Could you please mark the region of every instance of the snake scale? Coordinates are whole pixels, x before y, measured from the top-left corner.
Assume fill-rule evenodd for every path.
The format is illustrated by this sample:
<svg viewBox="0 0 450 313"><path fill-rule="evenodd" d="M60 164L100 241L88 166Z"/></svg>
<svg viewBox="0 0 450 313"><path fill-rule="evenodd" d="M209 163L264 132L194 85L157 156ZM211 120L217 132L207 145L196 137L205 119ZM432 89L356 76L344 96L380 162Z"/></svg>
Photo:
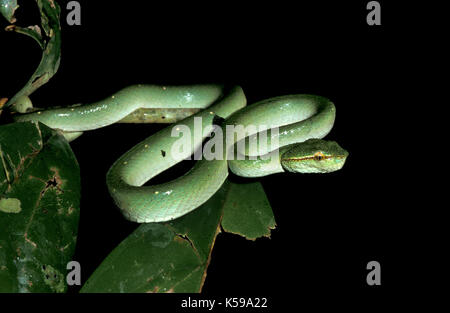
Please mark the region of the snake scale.
<svg viewBox="0 0 450 313"><path fill-rule="evenodd" d="M322 140L332 129L335 118L335 105L326 98L312 95L288 95L268 99L246 106L246 98L241 87L237 86L227 89L218 84L181 86L135 85L123 89L109 97L95 103L62 108L52 108L14 115L17 122L38 121L62 132L69 142L85 131L92 130L118 122L140 109L153 109L165 119L178 110L193 109L195 113L177 123L190 131L190 145L177 153L171 153L180 136L173 136L174 126L168 126L136 145L120 157L107 172L106 179L109 192L122 213L128 220L141 223L169 221L187 214L208 200L223 184L230 170L237 175L247 177L259 177L280 172L323 173L339 170L345 163L348 153L335 142ZM144 186L147 181L191 155L200 148L209 137L209 132L196 134L195 125L199 120L203 130L217 123L224 129L228 126L242 126L247 130L245 138L240 140L236 137L232 140L215 146L216 151L221 157L214 159L203 158L195 163L194 167L184 175L172 181L160 184ZM261 125L278 131L269 132L264 145L256 127L247 127ZM19 107L29 100L21 99L15 105ZM245 143L244 150L237 149L238 143ZM253 140L255 145L248 144Z"/></svg>

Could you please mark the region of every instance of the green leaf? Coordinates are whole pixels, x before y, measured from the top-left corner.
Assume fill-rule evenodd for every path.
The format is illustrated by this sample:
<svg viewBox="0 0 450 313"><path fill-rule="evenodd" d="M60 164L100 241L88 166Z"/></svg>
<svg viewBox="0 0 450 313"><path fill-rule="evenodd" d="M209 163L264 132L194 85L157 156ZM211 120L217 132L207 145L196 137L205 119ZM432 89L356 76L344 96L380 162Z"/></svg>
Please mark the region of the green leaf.
<svg viewBox="0 0 450 313"><path fill-rule="evenodd" d="M40 48L44 50L45 48L45 44L46 44L42 36L41 30L39 26L38 25L30 26L26 28L15 25L10 25L5 28L6 31L12 31L26 35L32 38L39 44Z"/></svg>
<svg viewBox="0 0 450 313"><path fill-rule="evenodd" d="M67 289L65 281L66 266L73 256L77 235L79 215L80 179L78 163L68 143L60 134L40 123L27 122L9 124L0 126L0 292L63 292Z"/></svg>
<svg viewBox="0 0 450 313"><path fill-rule="evenodd" d="M36 40L43 50L42 58L36 70L24 87L13 96L5 105L5 107L9 107L15 103L20 96L28 96L40 87L49 81L52 76L56 73L59 67L61 54L61 29L59 20L60 18L60 6L53 0L36 0L41 14L41 26L44 31L44 34L41 33L41 29L36 25L25 28L13 25L6 27L6 31L15 31L29 36Z"/></svg>
<svg viewBox="0 0 450 313"><path fill-rule="evenodd" d="M10 23L14 23L16 20L14 16L14 13L17 8L18 8L17 1L18 0L0 0L0 12Z"/></svg>
<svg viewBox="0 0 450 313"><path fill-rule="evenodd" d="M220 230L219 226L223 204L228 186L226 182L223 187L210 199L203 205L189 214L168 223L153 223L143 224L113 250L96 270L84 285L81 291L86 293L93 292L197 292L201 290L213 245L217 234Z"/></svg>
<svg viewBox="0 0 450 313"><path fill-rule="evenodd" d="M270 237L271 230L276 227L275 220L272 209L266 195L260 182L253 182L240 184L230 183L230 188L225 202L222 223L222 227L224 231L240 235L248 239L253 240L260 237Z"/></svg>
<svg viewBox="0 0 450 313"><path fill-rule="evenodd" d="M95 271L84 285L81 291L86 293L97 292L200 292L202 288L216 236L220 231L220 225L225 207L230 206L231 201L239 200L243 202L248 202L248 193L245 199L239 198L244 194L238 191L241 185L233 184L227 180L218 192L203 205L189 214L168 223L153 223L143 224L113 250ZM270 217L271 208L259 183L255 183L245 187L248 192L257 203L253 206L242 206L247 212L248 217L253 218L249 211L253 207L265 213L254 213L253 216L262 216L253 228L249 222L246 227L239 226L240 234L249 234L254 237L266 235L269 228L273 228L275 224L274 219ZM237 215L231 211L229 222ZM264 208L258 209L258 204L263 204ZM266 219L268 224L262 224ZM256 198L262 196L263 200Z"/></svg>

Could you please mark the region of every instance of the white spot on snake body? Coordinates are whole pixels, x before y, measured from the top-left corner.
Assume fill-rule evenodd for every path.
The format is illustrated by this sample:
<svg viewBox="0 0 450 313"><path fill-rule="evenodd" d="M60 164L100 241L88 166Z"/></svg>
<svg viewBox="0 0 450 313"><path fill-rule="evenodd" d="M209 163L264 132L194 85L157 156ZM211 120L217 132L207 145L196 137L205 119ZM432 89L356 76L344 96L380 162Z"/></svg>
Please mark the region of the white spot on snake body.
<svg viewBox="0 0 450 313"><path fill-rule="evenodd" d="M169 191L164 192L164 194L169 195L173 192L173 190L169 190Z"/></svg>
<svg viewBox="0 0 450 313"><path fill-rule="evenodd" d="M100 110L108 108L106 104L102 104L102 105L89 109L90 110L81 111L80 114L87 114L95 112Z"/></svg>
<svg viewBox="0 0 450 313"><path fill-rule="evenodd" d="M188 92L184 95L184 97L187 103L188 102L192 102L193 98L193 97L192 93Z"/></svg>
<svg viewBox="0 0 450 313"><path fill-rule="evenodd" d="M159 194L159 191L155 191L154 194Z"/></svg>

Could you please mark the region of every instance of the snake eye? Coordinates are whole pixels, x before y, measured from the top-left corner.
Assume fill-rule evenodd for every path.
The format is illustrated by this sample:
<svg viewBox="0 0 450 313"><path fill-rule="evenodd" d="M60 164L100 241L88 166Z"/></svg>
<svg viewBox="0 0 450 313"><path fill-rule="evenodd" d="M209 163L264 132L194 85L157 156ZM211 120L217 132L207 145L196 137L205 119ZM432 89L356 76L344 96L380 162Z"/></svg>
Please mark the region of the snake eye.
<svg viewBox="0 0 450 313"><path fill-rule="evenodd" d="M313 157L315 159L313 160L319 161L323 160L325 157L322 152L318 152L316 153L315 153Z"/></svg>

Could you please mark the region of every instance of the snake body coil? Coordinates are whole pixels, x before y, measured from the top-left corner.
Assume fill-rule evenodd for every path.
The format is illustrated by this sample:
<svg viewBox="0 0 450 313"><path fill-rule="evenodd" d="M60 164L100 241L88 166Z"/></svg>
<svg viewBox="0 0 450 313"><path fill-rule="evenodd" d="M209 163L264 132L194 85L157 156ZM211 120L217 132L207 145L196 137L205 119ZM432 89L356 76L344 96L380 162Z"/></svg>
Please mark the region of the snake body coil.
<svg viewBox="0 0 450 313"><path fill-rule="evenodd" d="M332 129L335 118L335 107L327 98L309 95L288 95L269 99L247 106L245 95L240 87L235 87L226 92L218 85L173 86L135 85L124 89L106 99L87 105L66 108L52 109L17 115L16 121L38 120L50 127L62 131L69 140L88 130L99 128L119 121L141 108L160 110L163 117L179 109L203 109L197 113L182 120L179 124L190 131L190 146L175 155L171 152L179 138L172 136L174 126L167 127L136 145L117 160L108 171L106 179L109 192L125 217L134 222L158 222L172 220L193 210L209 199L221 186L227 177L229 168L237 175L248 177L257 177L285 171L315 173L331 172L340 169L344 164L348 153L335 142L320 140ZM195 121L201 121L202 129L210 127L217 121L217 117L224 119L221 124L223 130L228 126L244 127L248 137L239 141L235 139L214 147L222 149L222 157L214 160L200 159L187 174L172 181L158 185L142 186L150 179L188 157L200 148L208 133L198 135L195 131ZM279 130L267 136L267 142L263 143L257 133L260 125ZM236 150L235 156L241 154L241 158L230 158L230 150ZM244 140L246 144L244 150L234 149ZM256 145L248 145L253 140Z"/></svg>

